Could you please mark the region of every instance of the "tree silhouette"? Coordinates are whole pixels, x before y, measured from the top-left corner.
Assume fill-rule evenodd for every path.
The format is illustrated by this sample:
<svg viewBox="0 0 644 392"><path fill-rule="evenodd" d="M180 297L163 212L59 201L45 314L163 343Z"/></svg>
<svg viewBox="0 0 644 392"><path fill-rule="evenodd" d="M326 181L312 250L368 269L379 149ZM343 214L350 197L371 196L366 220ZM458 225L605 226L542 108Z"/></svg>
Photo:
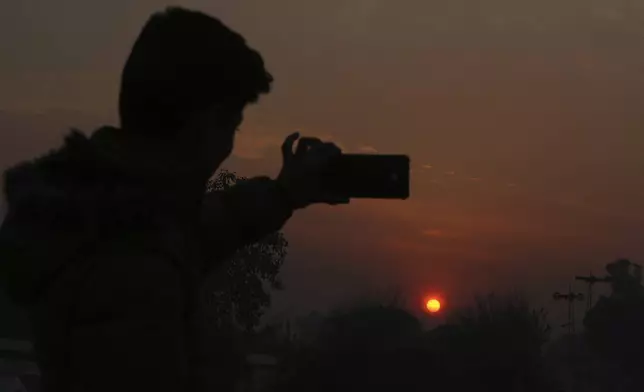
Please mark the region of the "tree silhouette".
<svg viewBox="0 0 644 392"><path fill-rule="evenodd" d="M223 329L238 327L248 331L257 326L264 311L270 304L271 300L270 289L282 289L282 284L278 278L278 274L286 256L288 244L282 232L276 232L267 236L260 241L245 247L233 255L222 271L214 275L207 286L210 291L209 300L209 306L217 325ZM237 176L234 172L223 170L210 181L207 187L207 192L225 190L239 181L243 181L247 178Z"/></svg>
<svg viewBox="0 0 644 392"><path fill-rule="evenodd" d="M425 377L427 369L422 369L422 362L418 358L423 349L419 344L422 336L421 322L408 312L394 305L373 303L364 303L335 311L320 321L318 332L315 337L302 346L298 346L297 351L282 363L280 383L274 390L287 391L345 391L366 390L370 391L411 390L424 390L428 386L418 377Z"/></svg>
<svg viewBox="0 0 644 392"><path fill-rule="evenodd" d="M381 391L399 390L404 391L444 391L465 390L554 392L553 383L547 375L541 351L543 345L548 339L550 330L544 309L534 309L520 296L489 296L478 298L474 305L457 315L448 324L424 332L418 319L398 305L364 304L331 313L320 322L318 335L306 347L302 347L282 365L280 382L275 391L351 391L358 390Z"/></svg>
<svg viewBox="0 0 644 392"><path fill-rule="evenodd" d="M474 305L456 315L448 324L430 331L426 344L439 357L444 359L440 363L449 382L458 384L459 390L469 390L473 388L481 390L510 391L541 391L549 389L548 382L544 377L545 369L543 365L542 348L549 338L550 328L546 320L547 315L544 309L533 309L526 300L519 295L498 296L492 294L477 298Z"/></svg>
<svg viewBox="0 0 644 392"><path fill-rule="evenodd" d="M644 359L641 354L644 350L644 299L644 289L641 283L640 266L625 259L621 259L607 265L606 269L612 281L612 291L609 297L602 296L595 305L584 317L585 337L592 348L606 359L616 361L628 372L638 372L644 365Z"/></svg>

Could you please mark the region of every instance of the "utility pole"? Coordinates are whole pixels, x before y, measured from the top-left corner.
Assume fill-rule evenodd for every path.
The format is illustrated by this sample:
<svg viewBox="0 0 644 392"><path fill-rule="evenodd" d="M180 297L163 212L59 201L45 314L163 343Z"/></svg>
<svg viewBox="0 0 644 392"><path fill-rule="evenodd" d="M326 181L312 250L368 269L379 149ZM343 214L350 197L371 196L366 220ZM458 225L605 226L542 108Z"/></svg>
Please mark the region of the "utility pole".
<svg viewBox="0 0 644 392"><path fill-rule="evenodd" d="M593 288L594 284L599 283L605 283L613 281L610 276L602 277L598 277L594 276L592 272L587 276L576 276L575 279L581 281L588 283L587 302L587 307L586 312L590 311L592 307L593 297Z"/></svg>
<svg viewBox="0 0 644 392"><path fill-rule="evenodd" d="M577 293L573 292L571 286L569 286L568 293L562 294L556 291L553 295L553 300L566 300L568 303L568 323L563 325L568 327L568 332L571 334L575 333L574 303L576 301L581 301L585 298L583 293Z"/></svg>

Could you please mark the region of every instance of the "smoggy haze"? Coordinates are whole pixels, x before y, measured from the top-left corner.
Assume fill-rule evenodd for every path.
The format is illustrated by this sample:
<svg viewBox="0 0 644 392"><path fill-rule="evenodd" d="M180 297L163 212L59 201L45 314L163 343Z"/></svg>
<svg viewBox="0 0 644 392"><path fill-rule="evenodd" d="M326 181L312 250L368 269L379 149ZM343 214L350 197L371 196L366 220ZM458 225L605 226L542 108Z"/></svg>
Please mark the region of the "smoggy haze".
<svg viewBox="0 0 644 392"><path fill-rule="evenodd" d="M317 207L298 215L285 229L292 248L284 273L287 290L276 298L278 311L321 307L375 288L399 287L413 297L436 290L458 304L475 291L521 287L545 304L554 289L564 290L574 273L601 272L604 263L622 255L644 263L644 195L644 3L637 1L542 0L538 1L333 0L310 2L290 0L183 1L179 4L219 15L261 51L276 80L274 92L249 112L232 160L225 165L246 175L276 172L281 139L292 130L331 138L348 150L409 153L414 161L412 199L407 202L356 202L345 208ZM104 121L115 122L119 70L136 35L149 14L171 3L159 1L23 1L6 3L0 16L0 126L0 165L6 165L54 146L67 125L89 128Z"/></svg>

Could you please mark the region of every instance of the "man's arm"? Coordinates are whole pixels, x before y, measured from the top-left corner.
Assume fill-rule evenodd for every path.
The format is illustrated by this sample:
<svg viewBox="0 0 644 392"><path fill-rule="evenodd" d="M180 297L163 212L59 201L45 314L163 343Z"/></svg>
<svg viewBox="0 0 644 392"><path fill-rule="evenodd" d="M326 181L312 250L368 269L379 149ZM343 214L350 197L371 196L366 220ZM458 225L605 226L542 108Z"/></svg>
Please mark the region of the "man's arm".
<svg viewBox="0 0 644 392"><path fill-rule="evenodd" d="M203 204L200 236L203 245L206 249L208 260L212 262L220 262L233 255L237 250L260 240L264 237L281 229L292 215L294 210L290 201L283 188L278 182L267 177L257 177L248 180L242 181L225 190L212 192L206 195Z"/></svg>
<svg viewBox="0 0 644 392"><path fill-rule="evenodd" d="M250 244L275 231L280 230L295 210L304 208L314 203L341 204L349 203L347 198L327 193L321 186L320 175L332 160L341 154L341 150L332 143L326 143L314 138L303 138L299 140L296 151L292 151L294 144L299 138L299 133L294 133L287 137L282 146L283 166L276 180L272 180L266 177L260 177L238 183L225 191L214 192L206 196L203 207L202 224L202 243L207 255L207 260L222 262L243 246Z"/></svg>

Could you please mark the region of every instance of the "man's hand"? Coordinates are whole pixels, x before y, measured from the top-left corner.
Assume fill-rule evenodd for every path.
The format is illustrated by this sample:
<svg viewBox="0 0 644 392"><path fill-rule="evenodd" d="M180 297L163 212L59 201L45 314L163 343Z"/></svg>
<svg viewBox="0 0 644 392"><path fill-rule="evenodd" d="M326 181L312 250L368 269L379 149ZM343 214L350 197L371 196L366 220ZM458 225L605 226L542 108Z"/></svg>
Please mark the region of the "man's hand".
<svg viewBox="0 0 644 392"><path fill-rule="evenodd" d="M340 204L348 204L350 199L325 192L321 185L321 176L332 160L341 155L341 150L334 143L324 142L316 138L300 138L299 132L288 136L282 145L283 167L277 179L278 184L283 188L291 204L294 209L303 208L313 203ZM299 139L296 151L293 151L294 142Z"/></svg>

